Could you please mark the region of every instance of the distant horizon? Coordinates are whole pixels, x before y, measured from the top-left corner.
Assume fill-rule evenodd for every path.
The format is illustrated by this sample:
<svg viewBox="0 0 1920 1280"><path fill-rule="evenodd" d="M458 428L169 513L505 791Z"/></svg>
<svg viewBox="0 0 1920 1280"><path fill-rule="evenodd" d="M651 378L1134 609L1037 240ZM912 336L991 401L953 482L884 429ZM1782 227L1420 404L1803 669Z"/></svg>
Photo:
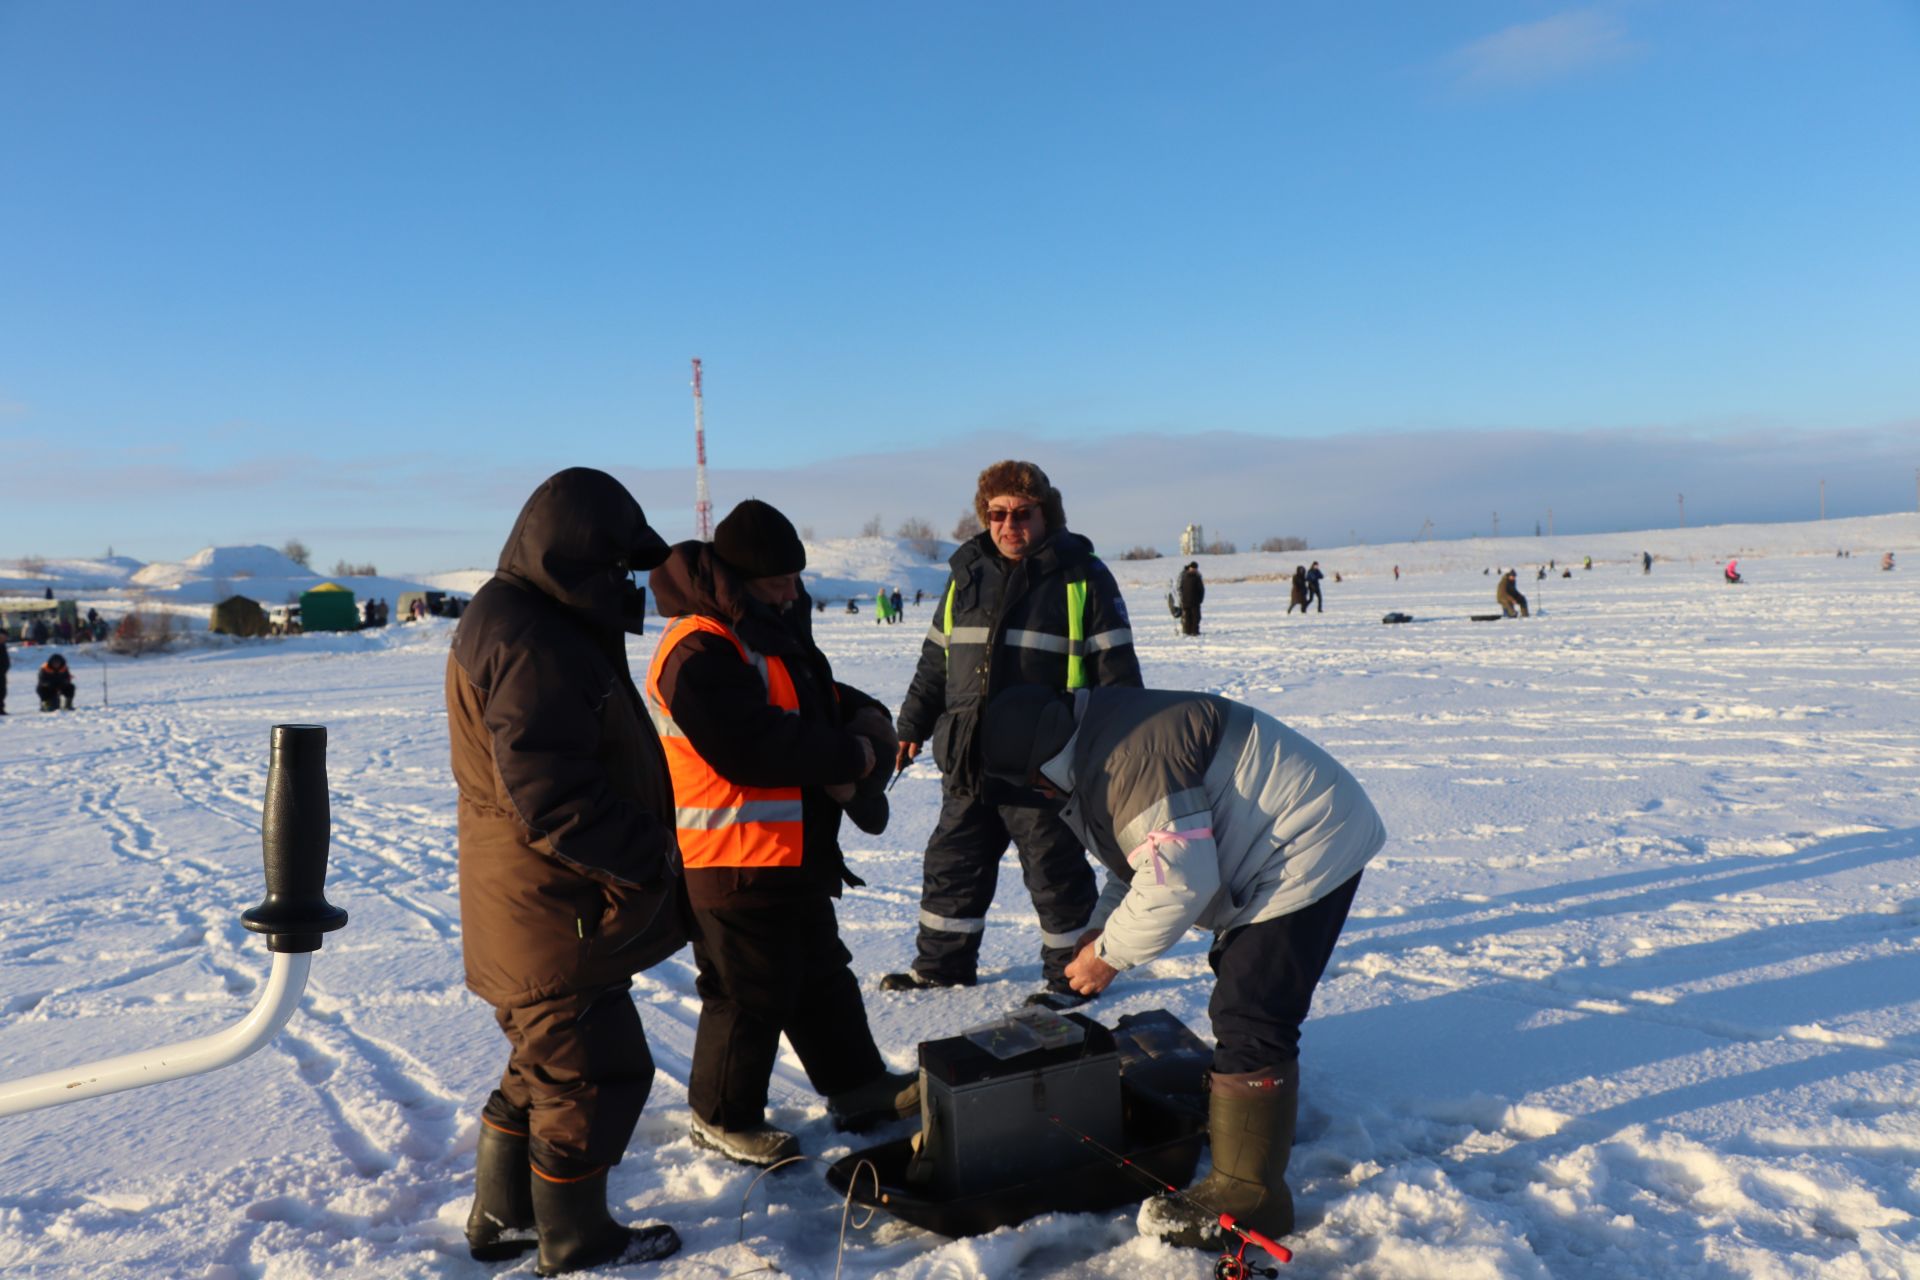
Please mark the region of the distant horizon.
<svg viewBox="0 0 1920 1280"><path fill-rule="evenodd" d="M1839 525L1844 523L1920 515L1911 507L1901 510L1830 514L1825 518L1735 519L1696 523L1635 525L1615 528L1542 529L1536 534L1532 528L1500 532L1429 533L1426 537L1309 543L1306 553L1454 543L1482 540L1518 544L1536 539L1703 533L1722 528ZM485 562L431 567L392 567L381 564L377 575L335 574L324 565L308 565L308 572L319 578L377 577L383 579L416 580L472 572L491 572L495 557L490 555ZM260 547L281 554L281 546L260 542L206 543L181 556L142 558L116 542L111 548L112 557L142 566L181 565L205 551ZM0 555L0 581L25 560L40 559L51 565L62 562L101 563L108 559L107 551L96 554L72 552L20 557ZM1163 559L1181 558L1177 534L1170 544L1095 545L1104 558L1117 561L1136 546L1152 546ZM817 528L802 528L803 539L812 545L862 540L860 532L823 532ZM1260 552L1256 540L1236 540L1235 554L1292 555L1294 551ZM889 527L880 537L884 541L897 543L907 540ZM955 543L949 532L936 529L936 538L943 543ZM14 589L0 586L0 595L19 593ZM238 581L251 575L224 575ZM1214 532L1203 525L1203 530L1211 541ZM1887 548L1874 547L1875 555Z"/></svg>

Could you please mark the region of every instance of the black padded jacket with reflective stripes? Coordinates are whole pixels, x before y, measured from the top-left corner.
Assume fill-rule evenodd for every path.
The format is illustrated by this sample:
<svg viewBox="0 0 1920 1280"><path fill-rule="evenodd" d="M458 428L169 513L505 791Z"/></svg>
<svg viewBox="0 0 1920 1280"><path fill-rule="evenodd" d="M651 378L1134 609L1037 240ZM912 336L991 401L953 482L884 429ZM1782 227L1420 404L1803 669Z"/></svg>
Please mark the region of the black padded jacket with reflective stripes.
<svg viewBox="0 0 1920 1280"><path fill-rule="evenodd" d="M934 618L897 722L902 742L932 742L932 755L950 789L972 794L982 788L978 733L981 711L993 695L1016 684L1037 683L1060 689L1083 686L1143 685L1126 607L1111 572L1094 555L1090 540L1063 528L1018 562L1001 557L986 531L963 543L951 558L948 588L934 599Z"/></svg>

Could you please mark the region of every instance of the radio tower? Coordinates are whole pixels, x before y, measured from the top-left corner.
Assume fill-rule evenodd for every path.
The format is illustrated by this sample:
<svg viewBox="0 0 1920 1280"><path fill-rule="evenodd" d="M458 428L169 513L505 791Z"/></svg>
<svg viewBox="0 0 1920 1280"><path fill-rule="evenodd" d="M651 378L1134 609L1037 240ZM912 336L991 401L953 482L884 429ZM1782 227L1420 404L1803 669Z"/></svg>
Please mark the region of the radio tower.
<svg viewBox="0 0 1920 1280"><path fill-rule="evenodd" d="M711 504L707 476L704 432L701 359L692 358L692 383L695 419L696 449L696 493L694 506L697 538L701 541L711 542L712 538Z"/></svg>

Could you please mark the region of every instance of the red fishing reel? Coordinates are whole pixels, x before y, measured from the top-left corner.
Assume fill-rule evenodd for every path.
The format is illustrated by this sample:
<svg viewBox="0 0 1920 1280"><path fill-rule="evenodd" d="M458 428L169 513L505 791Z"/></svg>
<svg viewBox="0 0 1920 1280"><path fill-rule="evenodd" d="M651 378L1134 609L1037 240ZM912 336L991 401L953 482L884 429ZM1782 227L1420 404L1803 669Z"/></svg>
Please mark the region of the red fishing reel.
<svg viewBox="0 0 1920 1280"><path fill-rule="evenodd" d="M1239 1255L1223 1255L1216 1262L1214 1273L1216 1280L1247 1280L1251 1277L1279 1277L1279 1268L1263 1267L1248 1263Z"/></svg>
<svg viewBox="0 0 1920 1280"><path fill-rule="evenodd" d="M1239 1241L1238 1249L1231 1253L1224 1253L1216 1262L1214 1273L1216 1280L1249 1280L1253 1277L1278 1278L1278 1268L1261 1266L1248 1260L1245 1255L1249 1245L1255 1245L1283 1264L1293 1259L1290 1250L1260 1233L1238 1225L1232 1215L1223 1213L1219 1217L1219 1224L1229 1235Z"/></svg>

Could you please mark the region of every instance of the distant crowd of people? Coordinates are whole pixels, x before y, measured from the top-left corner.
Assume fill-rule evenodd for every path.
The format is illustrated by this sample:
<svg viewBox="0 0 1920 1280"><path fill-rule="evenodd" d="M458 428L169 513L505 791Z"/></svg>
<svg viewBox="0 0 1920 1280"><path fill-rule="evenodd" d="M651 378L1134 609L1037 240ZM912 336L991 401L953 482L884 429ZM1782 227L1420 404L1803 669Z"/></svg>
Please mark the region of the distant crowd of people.
<svg viewBox="0 0 1920 1280"><path fill-rule="evenodd" d="M62 644L81 644L105 641L111 632L111 625L91 607L84 617L61 615L49 619L43 616L36 616L19 627L18 642L31 645ZM5 628L0 628L0 642L9 637Z"/></svg>

